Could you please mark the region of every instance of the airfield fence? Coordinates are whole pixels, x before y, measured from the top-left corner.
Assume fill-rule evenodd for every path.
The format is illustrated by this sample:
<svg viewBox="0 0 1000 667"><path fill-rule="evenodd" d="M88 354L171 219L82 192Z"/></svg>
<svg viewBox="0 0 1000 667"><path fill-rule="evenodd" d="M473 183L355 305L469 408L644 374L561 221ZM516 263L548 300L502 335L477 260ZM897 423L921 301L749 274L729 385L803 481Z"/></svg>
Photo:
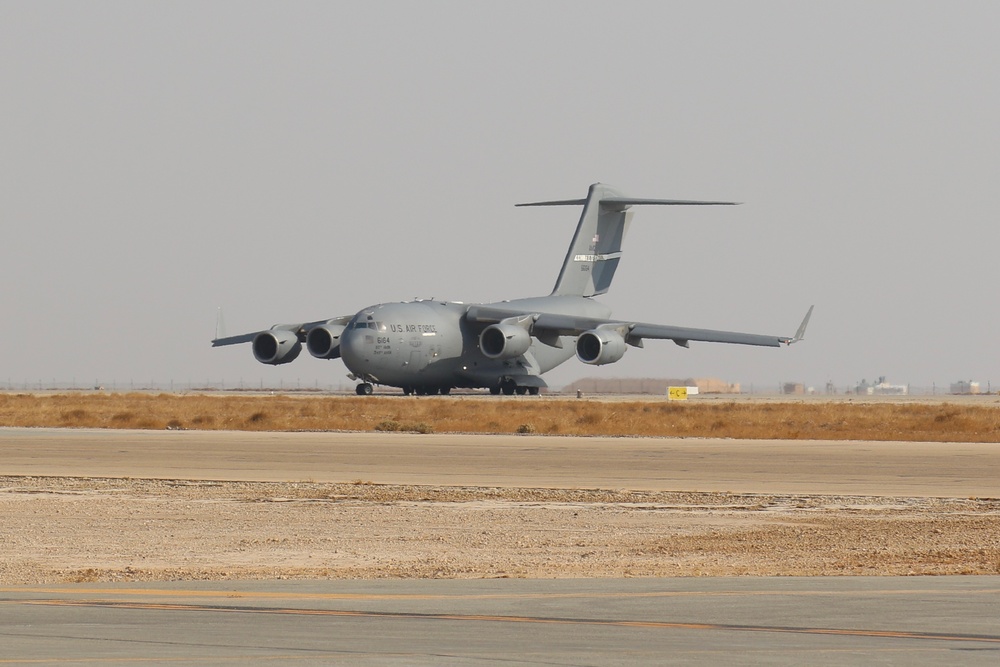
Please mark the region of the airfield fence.
<svg viewBox="0 0 1000 667"><path fill-rule="evenodd" d="M97 379L93 382L28 379L16 380L9 378L4 382L0 380L0 391L13 392L51 392L100 391L113 393L132 392L179 393L230 392L258 393L263 392L334 394L354 394L354 383L344 382L324 383L317 380L304 381L268 380L261 378L250 380L241 379L234 381L205 379L201 381L155 380L146 381L110 379ZM728 394L708 394L721 396L770 396L787 395L784 390L786 382L769 383L743 383L739 392ZM928 385L907 385L907 394L911 396L944 396L953 395L950 382L935 383ZM805 390L808 395L857 395L857 385L846 385ZM980 394L1000 393L1000 385L993 391L991 381L980 382ZM567 387L551 387L547 393L575 395L575 390ZM629 392L614 392L612 382L612 389L600 393L610 395ZM649 394L654 392L637 392Z"/></svg>

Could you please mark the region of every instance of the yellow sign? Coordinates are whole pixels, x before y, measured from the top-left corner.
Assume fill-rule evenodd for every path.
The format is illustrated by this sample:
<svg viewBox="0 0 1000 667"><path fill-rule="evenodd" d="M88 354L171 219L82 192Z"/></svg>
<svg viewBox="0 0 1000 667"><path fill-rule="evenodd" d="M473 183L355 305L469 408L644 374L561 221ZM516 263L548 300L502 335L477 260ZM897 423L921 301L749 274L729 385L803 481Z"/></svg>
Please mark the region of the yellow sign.
<svg viewBox="0 0 1000 667"><path fill-rule="evenodd" d="M687 387L676 387L672 386L668 388L668 394L669 400L687 400L687 396L688 392Z"/></svg>

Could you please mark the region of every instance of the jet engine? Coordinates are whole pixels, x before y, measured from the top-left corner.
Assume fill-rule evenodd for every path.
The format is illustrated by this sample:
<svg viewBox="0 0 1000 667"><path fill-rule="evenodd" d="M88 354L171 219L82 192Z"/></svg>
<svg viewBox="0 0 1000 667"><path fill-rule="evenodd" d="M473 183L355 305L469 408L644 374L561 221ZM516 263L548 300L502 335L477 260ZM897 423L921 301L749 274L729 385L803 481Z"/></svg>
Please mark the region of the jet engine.
<svg viewBox="0 0 1000 667"><path fill-rule="evenodd" d="M510 324L498 323L489 326L482 331L479 338L480 348L484 355L492 359L508 359L520 356L527 351L531 343L531 337L527 330L520 326Z"/></svg>
<svg viewBox="0 0 1000 667"><path fill-rule="evenodd" d="M588 364L601 365L616 362L622 358L626 350L626 340L614 330L595 329L585 332L578 337L576 347L578 360Z"/></svg>
<svg viewBox="0 0 1000 667"><path fill-rule="evenodd" d="M298 356L302 348L296 333L288 330L272 329L258 334L253 338L252 346L254 357L261 363L272 365L278 365L291 362Z"/></svg>
<svg viewBox="0 0 1000 667"><path fill-rule="evenodd" d="M313 328L307 333L306 345L307 349L314 357L322 359L335 359L340 357L340 337L345 328L344 325L328 324Z"/></svg>

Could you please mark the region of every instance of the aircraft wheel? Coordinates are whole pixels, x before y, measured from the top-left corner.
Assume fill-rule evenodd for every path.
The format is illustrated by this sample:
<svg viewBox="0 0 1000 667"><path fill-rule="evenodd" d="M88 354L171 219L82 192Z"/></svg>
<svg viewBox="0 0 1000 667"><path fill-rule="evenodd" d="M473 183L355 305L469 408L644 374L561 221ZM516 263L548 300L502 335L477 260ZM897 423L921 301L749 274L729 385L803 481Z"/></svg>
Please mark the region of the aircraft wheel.
<svg viewBox="0 0 1000 667"><path fill-rule="evenodd" d="M407 386L402 388L404 396L410 396L413 392L413 391L412 387Z"/></svg>
<svg viewBox="0 0 1000 667"><path fill-rule="evenodd" d="M504 380L501 385L501 390L504 395L513 395L517 388L515 382L512 380Z"/></svg>
<svg viewBox="0 0 1000 667"><path fill-rule="evenodd" d="M427 392L425 388L421 387L418 387L414 389L417 396L421 396L426 395Z"/></svg>
<svg viewBox="0 0 1000 667"><path fill-rule="evenodd" d="M517 388L516 386L516 391L517 395L524 395L527 393L528 389L527 387L518 386Z"/></svg>
<svg viewBox="0 0 1000 667"><path fill-rule="evenodd" d="M436 387L431 386L433 387L428 387L426 390L426 394L429 395L434 395L438 394L439 389L440 388Z"/></svg>
<svg viewBox="0 0 1000 667"><path fill-rule="evenodd" d="M539 394L539 387L530 387L529 386L528 391L529 394L534 396Z"/></svg>
<svg viewBox="0 0 1000 667"><path fill-rule="evenodd" d="M491 395L499 395L501 392L501 387L498 385L493 386L489 387L489 391Z"/></svg>
<svg viewBox="0 0 1000 667"><path fill-rule="evenodd" d="M373 388L371 384L367 383L362 383L356 386L356 392L358 395L365 396L371 395L373 392Z"/></svg>
<svg viewBox="0 0 1000 667"><path fill-rule="evenodd" d="M441 395L449 395L451 391L452 387L441 387L440 390Z"/></svg>

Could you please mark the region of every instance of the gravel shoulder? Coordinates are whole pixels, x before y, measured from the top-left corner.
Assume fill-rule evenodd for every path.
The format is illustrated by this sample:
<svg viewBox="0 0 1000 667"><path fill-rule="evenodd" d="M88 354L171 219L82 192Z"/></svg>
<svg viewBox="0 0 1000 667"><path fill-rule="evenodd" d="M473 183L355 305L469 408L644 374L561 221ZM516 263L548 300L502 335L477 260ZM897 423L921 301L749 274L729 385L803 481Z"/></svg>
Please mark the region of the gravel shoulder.
<svg viewBox="0 0 1000 667"><path fill-rule="evenodd" d="M1000 499L987 499L650 492L307 483L281 483L9 476L0 478L0 585L72 582L321 578L419 578L700 576L1000 574Z"/></svg>

